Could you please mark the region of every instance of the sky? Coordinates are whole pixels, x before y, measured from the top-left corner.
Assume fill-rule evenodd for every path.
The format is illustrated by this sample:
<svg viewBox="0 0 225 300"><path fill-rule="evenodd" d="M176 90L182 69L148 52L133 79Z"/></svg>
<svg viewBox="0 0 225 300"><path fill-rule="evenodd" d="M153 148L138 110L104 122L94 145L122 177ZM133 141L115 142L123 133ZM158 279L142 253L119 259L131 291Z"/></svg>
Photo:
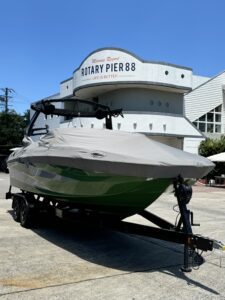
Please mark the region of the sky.
<svg viewBox="0 0 225 300"><path fill-rule="evenodd" d="M0 88L12 88L15 92L11 93L10 107L22 115L29 107L31 102L38 100L58 92L60 82L72 76L73 72L87 55L98 48L107 47L118 47L129 51L143 59L161 61L193 68L193 74L210 77L214 76L225 69L225 0L115 0L111 1L103 0L0 0ZM0 95L4 93L1 89Z"/></svg>

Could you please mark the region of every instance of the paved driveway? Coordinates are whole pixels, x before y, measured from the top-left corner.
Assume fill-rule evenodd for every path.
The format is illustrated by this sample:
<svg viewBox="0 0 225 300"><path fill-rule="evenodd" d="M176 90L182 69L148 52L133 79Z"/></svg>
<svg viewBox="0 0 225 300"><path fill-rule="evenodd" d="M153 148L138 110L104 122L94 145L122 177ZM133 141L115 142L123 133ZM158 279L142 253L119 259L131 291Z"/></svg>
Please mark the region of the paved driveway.
<svg viewBox="0 0 225 300"><path fill-rule="evenodd" d="M32 230L24 229L11 218L11 200L1 200L0 201L0 293L1 299L122 299L225 299L225 257L220 268L219 253L204 253L206 262L198 270L194 270L190 273L183 273L179 270L183 260L182 251L182 246L149 238L109 231L99 231L89 228L72 227L64 223L55 223L45 222ZM195 223L201 223L201 227L195 227L194 231L207 236L225 240L225 190L219 189L196 187L190 207L195 213ZM176 202L172 194L161 196L150 208L153 212L173 222L176 218L176 214L172 209ZM8 175L0 174L0 189L2 199L8 187ZM146 223L141 217L135 216L129 219L134 222Z"/></svg>

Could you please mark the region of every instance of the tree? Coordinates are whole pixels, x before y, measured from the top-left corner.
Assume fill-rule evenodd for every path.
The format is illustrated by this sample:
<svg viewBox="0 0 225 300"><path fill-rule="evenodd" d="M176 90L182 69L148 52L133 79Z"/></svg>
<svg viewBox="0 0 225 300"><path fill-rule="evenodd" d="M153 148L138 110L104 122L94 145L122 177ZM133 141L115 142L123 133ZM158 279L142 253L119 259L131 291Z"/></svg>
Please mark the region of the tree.
<svg viewBox="0 0 225 300"><path fill-rule="evenodd" d="M223 152L225 152L225 135L224 135L219 138L221 139L214 139L208 138L204 141L202 141L199 147L199 154L205 157L206 157ZM215 177L216 176L220 176L221 174L225 174L225 163L221 162L216 162L215 164L215 168L207 175L207 179L210 179Z"/></svg>
<svg viewBox="0 0 225 300"><path fill-rule="evenodd" d="M24 116L22 116L18 114L14 111L7 111L3 112L0 112L0 170L5 171L3 172L8 172L7 165L6 161L8 156L10 153L10 149L14 147L21 146L23 137L24 135L24 130L28 122L29 115L29 111L25 112Z"/></svg>
<svg viewBox="0 0 225 300"><path fill-rule="evenodd" d="M24 134L24 130L26 126L26 119L22 116L18 114L14 111L9 111L8 113L4 112L0 112L0 152L4 150L4 148L6 149L10 147L17 146L21 145Z"/></svg>
<svg viewBox="0 0 225 300"><path fill-rule="evenodd" d="M205 157L207 157L218 153L225 152L225 135L224 135L219 139L215 139L207 138L206 140L202 141L199 147L199 154Z"/></svg>

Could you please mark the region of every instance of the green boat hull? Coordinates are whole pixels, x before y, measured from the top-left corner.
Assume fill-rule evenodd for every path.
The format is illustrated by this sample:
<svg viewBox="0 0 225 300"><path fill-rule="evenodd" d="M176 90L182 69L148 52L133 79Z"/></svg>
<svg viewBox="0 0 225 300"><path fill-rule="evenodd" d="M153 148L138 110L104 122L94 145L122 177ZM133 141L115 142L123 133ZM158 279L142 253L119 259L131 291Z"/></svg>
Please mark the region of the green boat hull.
<svg viewBox="0 0 225 300"><path fill-rule="evenodd" d="M88 172L73 168L60 166L55 166L43 164L27 164L17 162L9 165L11 185L19 188L25 191L60 201L67 202L74 205L95 209L110 214L119 214L126 216L133 214L144 209L155 201L165 190L171 183L171 179L160 179L142 178L130 176L119 176L100 173Z"/></svg>

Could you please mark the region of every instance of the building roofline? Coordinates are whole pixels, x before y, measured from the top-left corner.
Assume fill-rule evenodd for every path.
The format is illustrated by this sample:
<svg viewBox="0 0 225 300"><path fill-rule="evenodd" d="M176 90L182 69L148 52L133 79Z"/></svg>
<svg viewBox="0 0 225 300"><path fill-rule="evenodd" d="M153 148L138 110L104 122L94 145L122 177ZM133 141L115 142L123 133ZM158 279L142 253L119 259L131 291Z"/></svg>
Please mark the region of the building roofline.
<svg viewBox="0 0 225 300"><path fill-rule="evenodd" d="M86 59L95 53L106 50L115 50L123 52L128 54L132 56L137 59L143 63L146 63L159 64L174 67L182 69L184 69L192 71L192 68L182 66L170 63L158 61L145 60L141 58L135 54L129 51L122 48L112 47L102 47L104 48L99 48L93 51L84 58L79 66L79 67L74 70L73 74L78 70L79 70L82 65Z"/></svg>
<svg viewBox="0 0 225 300"><path fill-rule="evenodd" d="M187 95L191 93L204 85L213 80L224 73L225 73L225 70L222 71L216 75L212 77L195 88L191 90L191 91L186 94Z"/></svg>
<svg viewBox="0 0 225 300"><path fill-rule="evenodd" d="M60 84L64 83L73 79L73 77L69 77L71 78L68 78L60 82Z"/></svg>

